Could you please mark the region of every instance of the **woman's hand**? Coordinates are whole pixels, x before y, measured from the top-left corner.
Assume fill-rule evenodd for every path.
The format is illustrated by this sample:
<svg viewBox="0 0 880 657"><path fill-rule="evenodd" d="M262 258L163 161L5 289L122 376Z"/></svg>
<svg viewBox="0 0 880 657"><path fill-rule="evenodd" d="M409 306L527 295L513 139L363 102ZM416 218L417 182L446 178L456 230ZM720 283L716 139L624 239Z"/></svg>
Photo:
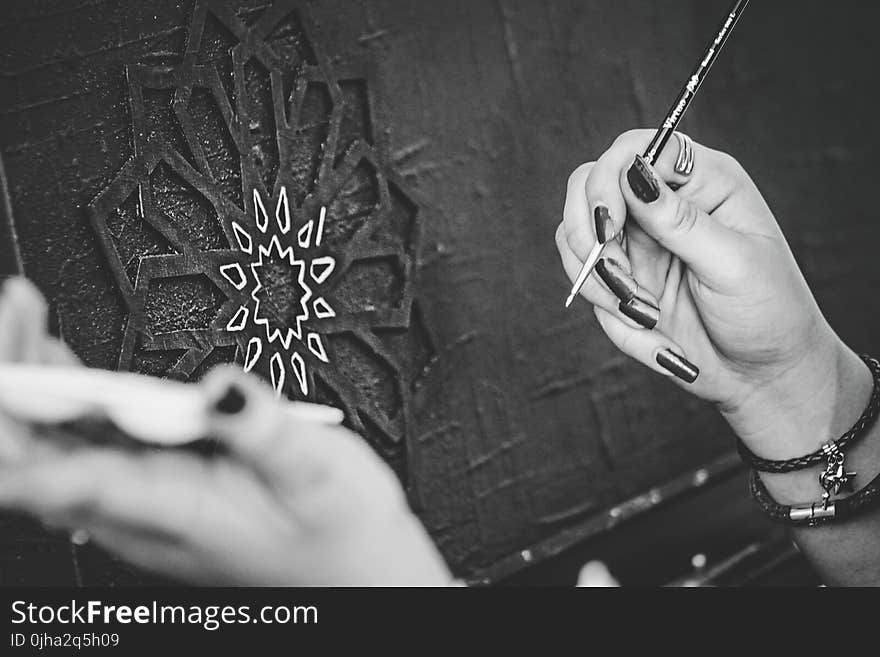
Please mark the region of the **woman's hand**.
<svg viewBox="0 0 880 657"><path fill-rule="evenodd" d="M869 371L835 334L822 315L767 204L743 168L729 155L694 144L695 166L690 176L674 171L680 148L679 140L672 139L653 168L633 158L646 147L654 131L638 130L622 134L597 161L582 165L570 175L562 221L555 237L566 274L573 280L598 236L608 242L602 260L580 293L595 306L595 313L606 334L621 350L662 374L673 376L689 391L717 403L739 436L756 453L766 458L792 458L812 451L851 423L863 409L870 391ZM624 246L617 240L627 217ZM659 321L652 327L659 307Z"/></svg>
<svg viewBox="0 0 880 657"><path fill-rule="evenodd" d="M213 371L202 384L216 402L210 417L214 433L226 447L225 453L208 458L175 450L135 452L95 447L68 449L46 445L25 426L0 416L0 506L27 511L58 527L87 530L95 541L134 564L178 579L205 584L262 585L447 585L452 577L424 530L410 510L394 474L359 437L345 429L305 422L293 423L281 412L268 387L232 367ZM45 332L45 304L31 285L17 279L6 286L0 306L0 360L54 361L73 356Z"/></svg>

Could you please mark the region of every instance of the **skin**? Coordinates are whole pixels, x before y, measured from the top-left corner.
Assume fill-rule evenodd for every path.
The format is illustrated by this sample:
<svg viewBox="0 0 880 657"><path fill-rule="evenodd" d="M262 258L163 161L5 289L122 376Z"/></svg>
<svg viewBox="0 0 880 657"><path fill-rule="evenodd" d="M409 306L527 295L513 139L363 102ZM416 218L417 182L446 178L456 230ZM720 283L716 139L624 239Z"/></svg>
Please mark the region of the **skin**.
<svg viewBox="0 0 880 657"><path fill-rule="evenodd" d="M264 384L232 367L214 370L201 385L210 399L220 399L232 383L245 395L244 410L232 415L215 412L210 416L211 433L227 446L226 454L209 459L175 450L135 452L105 447L62 448L39 439L28 427L0 414L0 507L27 511L53 527L87 530L95 542L141 567L188 582L217 585L447 585L452 578L421 524L410 511L395 475L360 438L342 427L284 420L274 396ZM0 301L0 360L78 365L67 348L45 332L45 303L31 284L19 278L5 284Z"/></svg>
<svg viewBox="0 0 880 657"><path fill-rule="evenodd" d="M598 204L607 206L618 233L627 215L625 248L618 241L609 242L604 254L620 262L660 303L660 321L652 331L641 327L618 311L618 300L598 277L592 274L580 294L594 306L595 314L605 333L620 350L671 379L696 396L714 402L740 438L757 455L771 459L787 459L810 453L847 430L866 406L872 386L870 371L833 331L822 314L769 207L743 168L729 155L695 144L695 169L689 178L673 172L678 150L676 139L670 142L653 169L661 189L658 200L645 204L632 190L625 176L636 153L642 153L654 131L636 130L622 134L598 160L578 167L569 178L563 216L555 238L564 269L573 281L596 238L592 215ZM829 584L880 585L880 513L872 512L846 524L794 531L794 538ZM821 497L818 467L789 474L761 475L770 492L780 504L810 503ZM880 429L876 425L856 447L847 450L847 466L860 474L855 485L864 485L880 472ZM657 351L668 347L697 365L702 372L691 385L678 379L655 362Z"/></svg>

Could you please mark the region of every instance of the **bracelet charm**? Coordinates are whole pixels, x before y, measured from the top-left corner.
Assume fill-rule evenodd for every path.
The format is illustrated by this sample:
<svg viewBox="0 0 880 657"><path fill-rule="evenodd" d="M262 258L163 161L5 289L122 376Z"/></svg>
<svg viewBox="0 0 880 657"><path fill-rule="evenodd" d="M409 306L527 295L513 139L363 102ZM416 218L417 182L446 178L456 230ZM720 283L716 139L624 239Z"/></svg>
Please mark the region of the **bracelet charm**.
<svg viewBox="0 0 880 657"><path fill-rule="evenodd" d="M835 443L829 443L822 446L822 451L827 459L826 469L819 475L819 482L823 490L822 499L823 508L827 509L832 494L837 494L842 491L853 493L853 480L858 473L846 470L844 453Z"/></svg>
<svg viewBox="0 0 880 657"><path fill-rule="evenodd" d="M749 482L750 492L762 511L772 520L794 526L815 527L831 523L845 522L862 513L880 506L880 473L858 491L853 491L856 472L847 470L844 450L869 432L880 412L880 361L864 354L862 358L871 371L873 382L872 393L866 408L854 425L837 440L828 442L810 454L798 458L781 461L774 461L763 459L751 453L742 441L738 441L739 450L745 461L753 467ZM764 485L757 471L781 473L794 471L824 463L824 469L817 477L823 492L821 500L806 504L787 505L776 502ZM851 493L844 497L832 498L842 492Z"/></svg>

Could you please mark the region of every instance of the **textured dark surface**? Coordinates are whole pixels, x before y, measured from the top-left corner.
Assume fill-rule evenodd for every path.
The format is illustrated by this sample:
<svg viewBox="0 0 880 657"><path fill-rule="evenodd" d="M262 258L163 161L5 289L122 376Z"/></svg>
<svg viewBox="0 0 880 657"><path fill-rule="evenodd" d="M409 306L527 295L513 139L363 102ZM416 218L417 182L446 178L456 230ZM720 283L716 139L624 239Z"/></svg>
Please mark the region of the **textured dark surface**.
<svg viewBox="0 0 880 657"><path fill-rule="evenodd" d="M338 0L309 3L321 46L335 67L360 59L374 68L368 93L380 95L387 110L380 125L392 165L417 199L424 232L418 267L416 341L381 335L388 349L429 363L415 378L406 470L417 489L422 518L457 574L475 574L583 523L608 508L732 450L731 435L714 410L615 353L583 302L563 311L567 284L552 244L567 175L575 166L598 155L621 130L658 122L726 6L726 2L559 1L348 2ZM682 125L696 140L735 153L764 191L835 328L859 351L876 350L878 270L873 248L879 236L871 202L879 131L874 115L876 42L873 34L880 8L863 2L813 2L752 3ZM135 154L126 64L178 65L193 4L152 1L15 2L5 2L0 24L0 143L25 270L51 298L64 336L89 364L115 368L124 336L124 302L84 210ZM0 582L130 583L141 576L42 532L28 522L3 520ZM194 93L189 102L220 187L238 204L241 184L205 95ZM198 165L173 127L167 94L149 94L147 135L171 144ZM395 295L387 262L356 273L357 285L372 291L347 298L385 301ZM126 198L120 198L119 230L129 230L130 255L161 254L166 247L155 235L126 223ZM263 182L275 175L281 157L262 136L262 121L254 133ZM194 317L159 313L168 327L192 328L212 311L203 293ZM703 523L712 510L693 504L664 531ZM734 523L723 530L730 546L749 540L755 525ZM174 281L163 293L185 305L196 282ZM192 240L210 248L220 236L194 222ZM248 72L248 102L260 102L260 69ZM179 352L140 367L160 374L173 366ZM744 489L724 501L751 517ZM316 92L309 102L316 115L326 110L327 98ZM357 362L357 346L342 344L343 362ZM177 204L167 210L198 218L200 209ZM354 131L366 124L355 112L345 119ZM307 147L292 168L308 172ZM322 141L320 121L304 144ZM344 91L354 99L365 90L355 83ZM640 550L653 544L643 534Z"/></svg>

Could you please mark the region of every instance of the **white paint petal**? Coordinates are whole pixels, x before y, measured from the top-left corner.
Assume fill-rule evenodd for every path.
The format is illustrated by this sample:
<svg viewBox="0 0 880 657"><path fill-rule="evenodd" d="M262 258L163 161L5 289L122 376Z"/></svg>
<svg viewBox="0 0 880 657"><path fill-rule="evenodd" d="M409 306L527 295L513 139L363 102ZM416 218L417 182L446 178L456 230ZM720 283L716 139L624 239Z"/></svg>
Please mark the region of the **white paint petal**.
<svg viewBox="0 0 880 657"><path fill-rule="evenodd" d="M307 341L310 351L318 358L325 363L329 362L329 360L320 335L313 333L309 333L307 337Z"/></svg>
<svg viewBox="0 0 880 657"><path fill-rule="evenodd" d="M335 259L330 256L323 256L312 260L310 267L310 274L312 278L316 283L321 284L328 278L335 268Z"/></svg>
<svg viewBox="0 0 880 657"><path fill-rule="evenodd" d="M262 233L266 233L268 226L268 216L262 200L258 192L255 188L253 191L254 207L256 225Z"/></svg>
<svg viewBox="0 0 880 657"><path fill-rule="evenodd" d="M276 397L280 397L283 389L286 374L285 369L281 355L277 352L272 355L270 362L270 372L272 384L275 391Z"/></svg>
<svg viewBox="0 0 880 657"><path fill-rule="evenodd" d="M300 228L297 234L298 244L303 248L309 248L315 223L311 220Z"/></svg>
<svg viewBox="0 0 880 657"><path fill-rule="evenodd" d="M315 237L315 245L320 246L322 241L325 221L326 213L326 206L322 206L319 215L318 225Z"/></svg>
<svg viewBox="0 0 880 657"><path fill-rule="evenodd" d="M244 327L248 318L248 308L244 306L241 306L227 324L226 329L229 331L241 331Z"/></svg>
<svg viewBox="0 0 880 657"><path fill-rule="evenodd" d="M256 364L260 357L262 350L262 341L257 337L253 337L249 342L247 347L244 366L244 372L250 372Z"/></svg>
<svg viewBox="0 0 880 657"><path fill-rule="evenodd" d="M294 352L294 353L291 357L291 363L295 377L296 377L301 391L303 395L309 395L308 383L306 373L305 363L302 357L299 353Z"/></svg>
<svg viewBox="0 0 880 657"><path fill-rule="evenodd" d="M279 228L284 235L289 232L291 225L291 220L287 192L286 187L282 186L276 210L276 218Z"/></svg>
<svg viewBox="0 0 880 657"><path fill-rule="evenodd" d="M322 319L335 317L336 313L323 297L318 297L313 303L313 308L315 317Z"/></svg>
<svg viewBox="0 0 880 657"><path fill-rule="evenodd" d="M253 245L251 237L247 231L236 222L234 220L232 223L233 232L241 251L247 254L252 254Z"/></svg>
<svg viewBox="0 0 880 657"><path fill-rule="evenodd" d="M244 288L247 282L244 272L238 263L232 263L220 267L219 271L236 289L240 290Z"/></svg>

